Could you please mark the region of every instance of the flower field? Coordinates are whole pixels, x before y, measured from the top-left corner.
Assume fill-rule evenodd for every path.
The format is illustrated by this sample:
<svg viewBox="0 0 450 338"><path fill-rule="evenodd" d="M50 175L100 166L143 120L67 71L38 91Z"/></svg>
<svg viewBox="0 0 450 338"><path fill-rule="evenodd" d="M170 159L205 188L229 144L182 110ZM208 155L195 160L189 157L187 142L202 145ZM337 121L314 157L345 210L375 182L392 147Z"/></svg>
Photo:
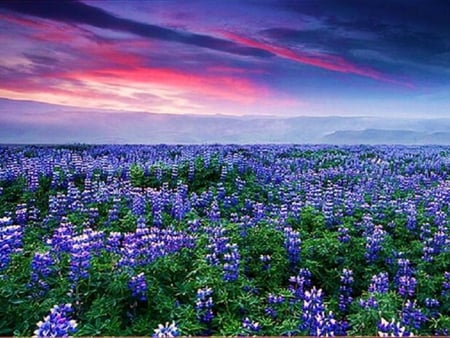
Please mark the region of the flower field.
<svg viewBox="0 0 450 338"><path fill-rule="evenodd" d="M450 147L359 146L231 145L179 146L103 146L69 145L65 146L0 146L0 335L78 335L127 336L224 335L448 335L450 330Z"/></svg>

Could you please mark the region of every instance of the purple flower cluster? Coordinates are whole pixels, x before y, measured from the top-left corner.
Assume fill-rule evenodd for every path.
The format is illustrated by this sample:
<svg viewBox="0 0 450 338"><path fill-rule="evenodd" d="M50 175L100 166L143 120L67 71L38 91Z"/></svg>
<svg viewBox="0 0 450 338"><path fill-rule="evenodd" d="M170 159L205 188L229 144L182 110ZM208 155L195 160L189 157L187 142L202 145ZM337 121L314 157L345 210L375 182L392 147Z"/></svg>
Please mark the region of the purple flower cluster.
<svg viewBox="0 0 450 338"><path fill-rule="evenodd" d="M417 282L414 276L415 270L410 266L410 262L408 259L400 258L398 260L398 269L394 280L396 285L398 289L399 294L404 297L411 297L415 294L415 290Z"/></svg>
<svg viewBox="0 0 450 338"><path fill-rule="evenodd" d="M234 281L239 277L240 255L238 245L229 243L229 238L225 236L225 230L219 227L206 229L210 234L208 247L209 253L205 256L206 260L209 264L219 266L221 265L223 270L223 280L229 282Z"/></svg>
<svg viewBox="0 0 450 338"><path fill-rule="evenodd" d="M295 267L300 260L301 247L301 243L300 234L296 231L289 227L285 227L284 229L285 241L285 247L288 254L288 258L290 263L292 267Z"/></svg>
<svg viewBox="0 0 450 338"><path fill-rule="evenodd" d="M179 330L175 323L175 322L170 323L166 321L165 325L159 324L157 329L154 330L154 335L153 333L152 337L157 338L170 338L175 337L179 335Z"/></svg>
<svg viewBox="0 0 450 338"><path fill-rule="evenodd" d="M128 285L129 289L130 288L133 297L141 301L146 301L147 299L146 293L147 291L147 285L145 277L145 275L143 272L133 277L129 280Z"/></svg>
<svg viewBox="0 0 450 338"><path fill-rule="evenodd" d="M109 240L111 244L121 251L119 252L120 258L118 262L118 266L126 270L143 267L153 262L158 258L177 252L183 248L192 248L194 245L194 240L192 236L170 229L164 229L156 227L150 227L138 226L135 232L129 233L124 233L119 244L115 239L115 245L110 236Z"/></svg>
<svg viewBox="0 0 450 338"><path fill-rule="evenodd" d="M424 315L421 309L417 308L416 301L412 302L409 300L407 300L403 307L401 315L401 324L407 328L419 330L422 324L427 321L428 318Z"/></svg>
<svg viewBox="0 0 450 338"><path fill-rule="evenodd" d="M445 297L446 296L450 295L450 272L445 271L444 274L443 278L441 295Z"/></svg>
<svg viewBox="0 0 450 338"><path fill-rule="evenodd" d="M291 276L289 279L289 289L293 296L295 301L299 301L304 299L304 295L305 287L309 287L311 284L311 280L312 276L311 272L307 269L305 268L301 268L297 276Z"/></svg>
<svg viewBox="0 0 450 338"><path fill-rule="evenodd" d="M51 309L50 314L45 317L44 320L37 323L37 329L34 331L35 337L68 337L76 332L77 324L75 320L72 320L70 315L73 311L71 304L64 304L60 305L56 305Z"/></svg>
<svg viewBox="0 0 450 338"><path fill-rule="evenodd" d="M261 327L261 326L258 322L251 320L247 317L245 317L242 322L242 327L244 330L246 332L250 334L255 334L260 331Z"/></svg>
<svg viewBox="0 0 450 338"><path fill-rule="evenodd" d="M227 243L226 246L227 252L223 256L223 279L226 281L234 281L238 278L239 274L240 256L239 250L237 244L231 244Z"/></svg>
<svg viewBox="0 0 450 338"><path fill-rule="evenodd" d="M22 244L23 230L21 226L17 225L4 225L0 224L0 272L8 267L9 263L11 259L11 255L22 251ZM8 221L6 218L2 223L7 223Z"/></svg>
<svg viewBox="0 0 450 338"><path fill-rule="evenodd" d="M214 305L212 297L213 291L210 287L205 287L197 290L196 310L199 321L203 323L210 323L214 316L213 307Z"/></svg>
<svg viewBox="0 0 450 338"><path fill-rule="evenodd" d="M352 292L352 286L354 282L353 273L353 271L349 269L343 269L340 279L341 281L339 297L339 302L338 306L340 311L345 312L348 308L348 307L353 300L353 297L351 296Z"/></svg>
<svg viewBox="0 0 450 338"><path fill-rule="evenodd" d="M69 279L74 285L81 279L87 279L89 275L90 262L91 258L90 247L90 239L88 235L84 234L73 237L71 241L70 256Z"/></svg>
<svg viewBox="0 0 450 338"><path fill-rule="evenodd" d="M381 272L371 278L371 282L369 286L369 292L372 293L378 293L383 294L388 292L389 290L389 278L388 273L382 272Z"/></svg>
<svg viewBox="0 0 450 338"><path fill-rule="evenodd" d="M366 244L366 250L365 257L368 263L376 261L380 252L382 248L383 243L385 239L386 232L381 225L376 225L373 229L370 234L367 234L366 239L367 243Z"/></svg>
<svg viewBox="0 0 450 338"><path fill-rule="evenodd" d="M265 314L275 319L278 315L277 307L281 304L283 304L285 300L285 297L281 295L275 295L271 293L268 294L267 301L268 305L265 309Z"/></svg>
<svg viewBox="0 0 450 338"><path fill-rule="evenodd" d="M378 335L382 337L394 337L413 336L412 332L407 331L405 327L400 325L402 324L395 321L393 318L391 322L386 321L383 317L380 321L378 324Z"/></svg>
<svg viewBox="0 0 450 338"><path fill-rule="evenodd" d="M49 251L43 253L37 252L34 255L31 264L31 279L30 288L36 287L44 291L48 289L49 285L46 279L55 271L54 260Z"/></svg>
<svg viewBox="0 0 450 338"><path fill-rule="evenodd" d="M422 259L428 262L432 262L434 259L434 257L442 252L446 252L450 250L450 238L448 235L448 227L443 225L439 225L437 231L431 236L424 240L423 249L423 254Z"/></svg>
<svg viewBox="0 0 450 338"><path fill-rule="evenodd" d="M314 287L309 291L305 291L304 295L302 311L301 322L299 329L308 335L313 336L333 336L337 328L337 323L332 312L325 313L325 306L323 302L323 293L321 289L317 289Z"/></svg>

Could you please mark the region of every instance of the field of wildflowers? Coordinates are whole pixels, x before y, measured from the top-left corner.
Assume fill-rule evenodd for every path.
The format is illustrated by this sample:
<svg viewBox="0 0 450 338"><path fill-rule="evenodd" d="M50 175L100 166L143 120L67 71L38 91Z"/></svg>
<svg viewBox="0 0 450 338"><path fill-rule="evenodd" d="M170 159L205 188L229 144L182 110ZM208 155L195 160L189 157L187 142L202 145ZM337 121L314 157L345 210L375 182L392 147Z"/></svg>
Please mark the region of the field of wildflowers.
<svg viewBox="0 0 450 338"><path fill-rule="evenodd" d="M0 146L0 335L62 336L66 335L141 336L214 335L448 335L450 330L450 248L449 225L450 183L450 147L359 146L231 145L177 146Z"/></svg>

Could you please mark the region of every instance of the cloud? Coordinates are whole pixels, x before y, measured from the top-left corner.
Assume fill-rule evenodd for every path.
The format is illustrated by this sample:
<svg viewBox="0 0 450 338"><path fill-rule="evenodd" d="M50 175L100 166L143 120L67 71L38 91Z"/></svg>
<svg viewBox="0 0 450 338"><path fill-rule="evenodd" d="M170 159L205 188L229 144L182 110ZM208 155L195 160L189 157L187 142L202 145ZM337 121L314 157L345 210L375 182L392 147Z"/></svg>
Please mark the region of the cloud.
<svg viewBox="0 0 450 338"><path fill-rule="evenodd" d="M104 28L131 33L145 38L161 40L186 44L209 49L243 56L264 57L273 56L270 52L256 48L242 46L233 42L211 36L179 31L167 28L123 18L117 17L99 8L91 6L77 1L67 0L51 1L47 0L35 1L37 2L19 1L4 1L0 2L0 8L6 9L21 13L46 19L50 19L67 23L85 24L100 28Z"/></svg>
<svg viewBox="0 0 450 338"><path fill-rule="evenodd" d="M299 63L332 71L343 73L348 73L370 78L375 80L407 86L411 86L411 84L395 80L380 72L369 67L364 67L353 64L341 57L332 55L316 53L311 53L299 51L295 51L285 47L281 47L265 41L261 41L233 33L229 32L225 32L224 35L229 39L245 45L266 50L275 55Z"/></svg>

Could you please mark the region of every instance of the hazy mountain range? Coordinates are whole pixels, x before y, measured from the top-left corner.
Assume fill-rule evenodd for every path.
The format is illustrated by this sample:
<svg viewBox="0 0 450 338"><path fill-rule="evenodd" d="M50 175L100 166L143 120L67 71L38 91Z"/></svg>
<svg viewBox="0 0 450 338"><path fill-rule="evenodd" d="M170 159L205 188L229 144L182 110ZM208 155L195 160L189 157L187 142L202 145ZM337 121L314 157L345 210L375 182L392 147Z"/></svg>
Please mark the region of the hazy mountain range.
<svg viewBox="0 0 450 338"><path fill-rule="evenodd" d="M155 144L164 143L192 144L201 143L320 143L343 144L450 144L450 118L426 119L411 118L339 117L295 117L249 116L242 117L217 115L167 115L142 112L122 112L102 110L94 110L32 102L0 99L0 143L39 143L43 144L86 143L102 144L107 143Z"/></svg>

